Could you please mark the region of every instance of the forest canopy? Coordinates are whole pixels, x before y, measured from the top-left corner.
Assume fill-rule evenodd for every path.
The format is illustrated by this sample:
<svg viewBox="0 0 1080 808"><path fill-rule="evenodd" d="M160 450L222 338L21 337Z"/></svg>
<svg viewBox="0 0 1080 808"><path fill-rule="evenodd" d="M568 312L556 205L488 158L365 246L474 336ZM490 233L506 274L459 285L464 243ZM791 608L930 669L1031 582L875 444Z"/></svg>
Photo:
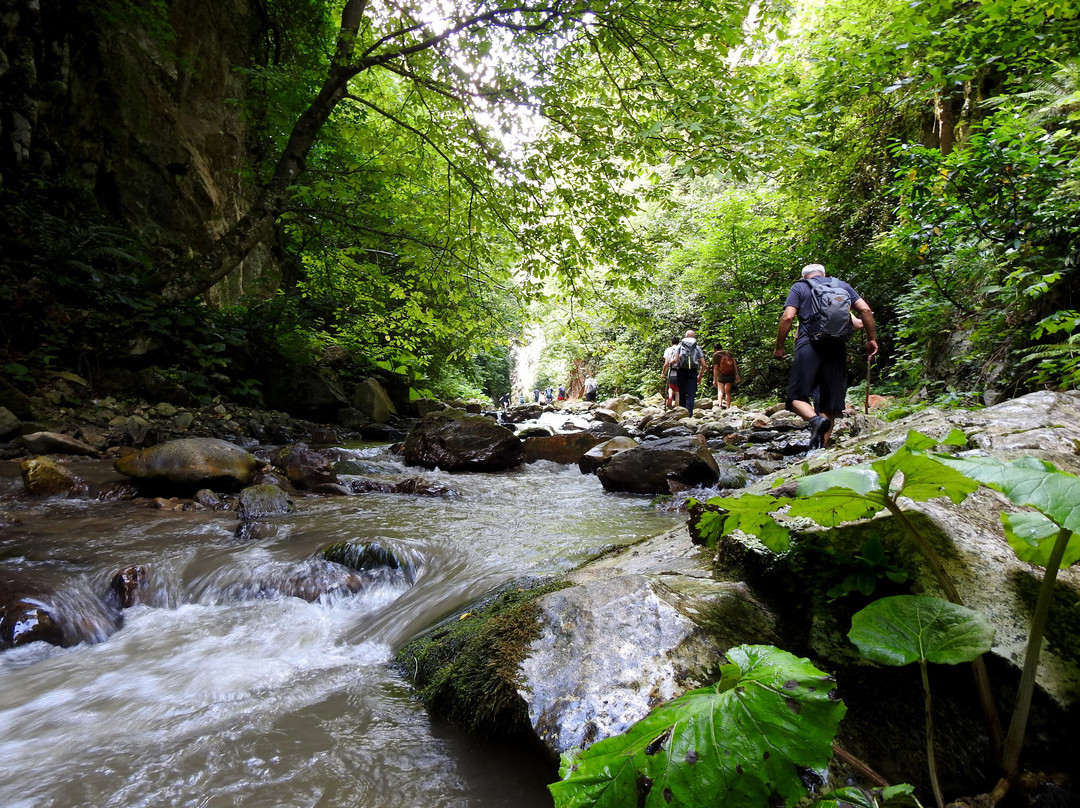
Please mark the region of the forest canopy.
<svg viewBox="0 0 1080 808"><path fill-rule="evenodd" d="M884 350L874 375L893 392L950 400L1000 397L1040 386L1074 387L1080 375L1080 312L1075 279L1080 221L1080 22L1077 2L910 2L832 0L778 4L705 0L507 3L267 0L259 3L259 45L240 69L248 90L240 105L253 130L245 208L207 250L163 256L145 233L114 221L49 213L59 183L41 164L5 174L2 291L12 304L1 357L10 376L68 366L91 373L136 329L175 346L165 370L203 396L257 397L281 361L317 365L346 356L346 374L378 374L420 394L499 396L510 389L511 351L531 334L544 334L539 376L517 378L518 389L593 371L605 392L656 393L661 353L670 337L688 328L735 351L744 369L745 394L773 396L784 373L770 355L783 297L802 264L818 260L861 292L876 311ZM161 3L99 0L92 24L143 30L167 44L176 21ZM213 292L265 244L274 244L281 272L248 297ZM44 266L61 275L51 292L39 289Z"/></svg>

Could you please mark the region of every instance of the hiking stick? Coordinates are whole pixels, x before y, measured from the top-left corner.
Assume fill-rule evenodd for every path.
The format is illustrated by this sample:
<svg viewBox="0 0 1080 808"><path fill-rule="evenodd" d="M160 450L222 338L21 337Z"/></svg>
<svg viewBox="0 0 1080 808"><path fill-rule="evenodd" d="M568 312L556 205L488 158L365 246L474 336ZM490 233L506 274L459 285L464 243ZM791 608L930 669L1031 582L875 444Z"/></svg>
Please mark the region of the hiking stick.
<svg viewBox="0 0 1080 808"><path fill-rule="evenodd" d="M869 414L870 381L871 375L871 368L873 361L873 357L868 357L867 360L866 383L864 406L864 413Z"/></svg>

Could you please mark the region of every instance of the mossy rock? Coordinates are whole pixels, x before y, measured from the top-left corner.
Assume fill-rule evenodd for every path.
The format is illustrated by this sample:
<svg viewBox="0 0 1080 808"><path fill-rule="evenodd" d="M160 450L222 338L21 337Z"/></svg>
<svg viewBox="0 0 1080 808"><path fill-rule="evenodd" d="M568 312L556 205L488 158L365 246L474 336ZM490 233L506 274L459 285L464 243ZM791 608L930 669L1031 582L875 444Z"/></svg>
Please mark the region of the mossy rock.
<svg viewBox="0 0 1080 808"><path fill-rule="evenodd" d="M501 736L532 732L526 704L519 694L520 666L528 654L529 645L541 635L539 599L544 595L572 585L555 579L513 581L486 600L448 618L429 632L406 645L397 655L396 661L403 673L410 677L427 709L434 716L445 719L461 729L484 736Z"/></svg>

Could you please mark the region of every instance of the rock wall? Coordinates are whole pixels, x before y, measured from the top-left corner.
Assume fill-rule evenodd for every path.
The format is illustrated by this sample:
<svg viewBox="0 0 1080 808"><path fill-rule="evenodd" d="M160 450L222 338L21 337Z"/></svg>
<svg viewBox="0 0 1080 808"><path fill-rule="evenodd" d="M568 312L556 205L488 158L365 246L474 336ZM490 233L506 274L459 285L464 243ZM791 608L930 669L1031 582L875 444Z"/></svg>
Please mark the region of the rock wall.
<svg viewBox="0 0 1080 808"><path fill-rule="evenodd" d="M158 260L181 258L203 250L242 213L250 188L241 177L254 143L243 106L249 101L248 80L238 68L249 66L259 49L263 26L254 0L173 0L167 4L141 0L99 0L75 3L52 0L0 0L0 190L18 189L31 178L44 178L72 192L63 201L74 207L99 211L107 221L122 223L153 245ZM268 274L271 287L277 281L268 250L249 259L238 279L218 291L218 297L248 291L256 279Z"/></svg>

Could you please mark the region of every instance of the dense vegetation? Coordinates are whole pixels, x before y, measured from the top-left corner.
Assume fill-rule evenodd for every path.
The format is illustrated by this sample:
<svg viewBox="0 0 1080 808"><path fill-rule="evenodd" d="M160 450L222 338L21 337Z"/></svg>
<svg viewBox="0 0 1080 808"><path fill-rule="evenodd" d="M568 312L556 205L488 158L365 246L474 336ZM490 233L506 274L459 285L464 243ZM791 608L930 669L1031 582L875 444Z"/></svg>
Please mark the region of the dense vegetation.
<svg viewBox="0 0 1080 808"><path fill-rule="evenodd" d="M1044 386L1073 388L1080 377L1080 304L1074 275L1080 252L1080 7L1072 0L902 0L719 4L711 0L586 2L381 5L355 1L265 0L261 46L244 69L250 90L243 103L254 132L249 179L256 191L244 215L207 253L163 258L149 238L95 208L72 205L72 193L42 164L3 177L0 362L14 384L65 368L102 381L118 355L151 365L176 388L203 399L223 395L258 403L287 366L330 366L347 378L376 373L399 389L448 395L499 395L510 389L511 352L535 323L545 342L538 375L519 384L567 383L574 367L595 372L605 393L658 391L660 356L670 337L688 328L735 351L743 367L744 395L772 396L786 373L770 352L782 299L802 263L820 261L863 293L876 311L883 343L875 386L923 398L976 401ZM168 43L171 20L161 3L103 0L87 4L87 25L131 26ZM278 274L226 303L211 289L261 242L276 247Z"/></svg>

